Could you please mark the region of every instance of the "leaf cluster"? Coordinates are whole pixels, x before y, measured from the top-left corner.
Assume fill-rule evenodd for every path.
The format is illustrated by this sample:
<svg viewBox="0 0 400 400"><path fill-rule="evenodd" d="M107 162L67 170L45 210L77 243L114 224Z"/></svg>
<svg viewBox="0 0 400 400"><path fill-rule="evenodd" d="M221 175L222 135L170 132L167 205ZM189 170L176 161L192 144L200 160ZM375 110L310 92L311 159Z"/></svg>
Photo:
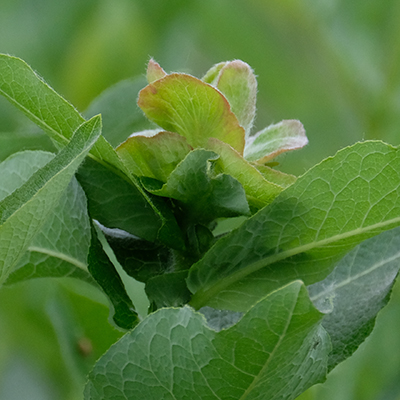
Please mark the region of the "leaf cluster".
<svg viewBox="0 0 400 400"><path fill-rule="evenodd" d="M315 383L322 382L330 370L353 353L372 330L377 312L387 303L399 268L400 182L400 150L380 141L368 141L345 148L297 178L276 170L281 153L305 147L307 139L301 122L287 119L251 134L256 108L257 81L251 68L239 59L214 65L201 80L187 74L167 73L152 59L147 68L148 85L139 92L138 105L150 122L144 132L129 132L137 115L131 113L133 93L137 90L137 80L128 80L108 90L87 109L88 120L44 82L26 63L16 58L0 54L0 93L47 133L59 152L27 151L14 154L0 164L0 284L9 285L31 278L72 277L83 280L101 290L109 298L112 323L129 332L96 363L85 389L85 399L121 398L220 399L294 399ZM109 253L109 247L128 276L143 283L150 303L149 314L142 322Z"/></svg>

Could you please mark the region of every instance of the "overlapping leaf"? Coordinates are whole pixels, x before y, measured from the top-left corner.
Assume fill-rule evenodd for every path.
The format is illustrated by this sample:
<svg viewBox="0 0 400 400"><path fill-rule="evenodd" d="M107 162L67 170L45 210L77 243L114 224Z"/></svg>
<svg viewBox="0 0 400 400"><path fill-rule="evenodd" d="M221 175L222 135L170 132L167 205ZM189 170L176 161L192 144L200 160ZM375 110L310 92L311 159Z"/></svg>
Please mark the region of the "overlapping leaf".
<svg viewBox="0 0 400 400"><path fill-rule="evenodd" d="M319 281L328 275L336 261L356 245L366 239L400 224L400 153L398 149L380 142L364 142L341 150L334 157L329 158L310 170L276 198L274 202L243 223L239 228L217 242L199 262L192 267L188 279L189 288L194 294L190 304L197 308L207 305L216 308L224 308L241 311L245 310L265 294L294 279L302 279L308 284Z"/></svg>
<svg viewBox="0 0 400 400"><path fill-rule="evenodd" d="M229 103L221 93L213 87L192 76L184 74L171 74L151 83L140 92L138 104L148 118L166 130L178 133L187 138L188 143L193 147L204 147L211 136L231 145L242 155L244 147L244 130L240 125L236 117L231 111Z"/></svg>
<svg viewBox="0 0 400 400"><path fill-rule="evenodd" d="M216 161L219 157L216 153L202 149L197 149L190 152L186 157L174 170L169 176L167 182L160 187L160 182L151 180L142 180L146 189L152 193L157 195L171 198L179 201L182 205L186 214L185 218L195 221L207 223L219 217L230 217L249 214L249 207L246 198L245 192L239 182L231 176L226 174L214 174L212 166L212 162Z"/></svg>
<svg viewBox="0 0 400 400"><path fill-rule="evenodd" d="M245 130L246 139L249 136L255 115L256 107L257 82L253 71L249 65L240 60L220 63L211 68L203 78L204 81L211 84L220 90L227 99L231 107L232 112L236 115L240 124Z"/></svg>
<svg viewBox="0 0 400 400"><path fill-rule="evenodd" d="M4 95L8 100L27 115L34 122L40 127L61 147L66 145L76 128L85 121L73 106L60 96L51 88L21 59L5 55L0 55L0 94ZM124 200L127 196L135 199L137 207L132 203L132 211L137 210L139 214L132 219L136 222L140 220L139 225L129 225L131 220L126 221L124 228L128 225L130 231L136 234L141 233L135 231L138 226L147 226L148 236L168 239L170 231L175 229L176 223L168 212L164 215L165 208L159 210L155 203L150 200L137 181L126 169L113 148L101 135L89 153L92 163L88 161L81 169L82 174L87 175L96 170L97 176L104 173L107 177L104 182L94 179L87 184L84 189L89 200L89 207L94 203L107 204L108 198L101 198L101 194L107 195L115 190L115 184L106 188L106 183L125 181L118 186L123 186L122 196L115 198L114 218L112 222L114 227L116 221L124 219L125 213L125 202L117 203L120 199ZM87 166L92 171L85 171ZM100 185L102 190L97 190ZM156 219L157 223L153 223Z"/></svg>
<svg viewBox="0 0 400 400"><path fill-rule="evenodd" d="M395 228L363 242L341 260L330 275L322 281L308 287L311 299L320 310L328 313L324 318L322 323L332 339L333 350L329 358L329 367L332 368L351 355L372 331L377 313L388 303L392 286L400 268L400 228Z"/></svg>
<svg viewBox="0 0 400 400"><path fill-rule="evenodd" d="M325 379L327 356L330 349L329 338L320 326L322 315L313 307L301 282L295 282L267 296L257 304L235 325L225 331L215 332L208 327L203 317L188 307L177 309L162 309L146 318L136 329L126 335L101 358L90 374L85 393L85 400L98 400L108 398L121 398L150 400L159 399L227 399L292 400L308 387Z"/></svg>
<svg viewBox="0 0 400 400"><path fill-rule="evenodd" d="M61 196L67 187L77 169L101 133L101 121L100 117L95 117L80 126L67 146L54 158L43 167L35 172L26 182L1 201L0 206L0 282L3 283L31 242L33 238L40 230L49 214L58 203Z"/></svg>
<svg viewBox="0 0 400 400"><path fill-rule="evenodd" d="M117 152L131 173L137 176L153 178L161 181L165 183L171 173L193 148L187 142L186 138L176 133L164 131L150 137L139 135L135 135L129 138L117 148Z"/></svg>

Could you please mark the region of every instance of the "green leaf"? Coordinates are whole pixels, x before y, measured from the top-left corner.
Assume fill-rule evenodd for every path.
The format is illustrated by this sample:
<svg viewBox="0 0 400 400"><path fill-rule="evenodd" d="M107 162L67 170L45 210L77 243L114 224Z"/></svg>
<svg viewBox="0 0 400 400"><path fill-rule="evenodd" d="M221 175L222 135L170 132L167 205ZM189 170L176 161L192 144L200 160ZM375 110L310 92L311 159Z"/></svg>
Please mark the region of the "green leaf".
<svg viewBox="0 0 400 400"><path fill-rule="evenodd" d="M400 224L400 150L380 142L363 142L339 151L335 156L325 160L310 170L276 198L274 202L243 223L237 230L219 240L191 270L188 279L188 286L194 295L190 304L196 308L206 305L216 308L244 311L267 293L294 279L301 279L307 284L312 284L325 278L332 270L336 262L347 252L364 240Z"/></svg>
<svg viewBox="0 0 400 400"><path fill-rule="evenodd" d="M84 114L89 117L98 114L102 115L103 126L102 135L109 141L112 146L116 146L124 141L134 132L149 128L151 124L143 114L137 105L137 97L139 92L146 84L145 78L141 77L121 81L102 92L98 97L93 100Z"/></svg>
<svg viewBox="0 0 400 400"><path fill-rule="evenodd" d="M150 59L149 63L148 63L146 76L148 83L151 83L157 80L161 79L167 75L166 73L161 67L154 59Z"/></svg>
<svg viewBox="0 0 400 400"><path fill-rule="evenodd" d="M198 149L190 152L186 157L169 176L167 182L161 187L156 188L156 184L160 186L158 181L154 182L149 180L141 179L147 191L160 196L168 197L179 201L184 208L185 218L189 218L194 221L207 223L219 217L231 217L244 214L249 214L249 209L243 188L237 180L226 174L214 174L212 168L212 162L218 159L218 155L210 151L202 149Z"/></svg>
<svg viewBox="0 0 400 400"><path fill-rule="evenodd" d="M400 268L400 228L395 228L363 242L341 260L330 275L322 281L308 287L311 299L320 310L328 313L323 319L322 324L331 337L333 348L329 358L329 365L330 369L351 355L372 331L377 313L387 304L393 284Z"/></svg>
<svg viewBox="0 0 400 400"><path fill-rule="evenodd" d="M22 60L18 58L2 54L0 54L0 93L42 129L61 147L65 146L76 130L85 120L74 107L58 94L33 71L31 67ZM90 156L100 163L105 163L108 167L113 166L118 169L124 171L123 166L111 145L101 135L98 140L91 150Z"/></svg>
<svg viewBox="0 0 400 400"><path fill-rule="evenodd" d="M245 130L246 134L246 138L249 136L252 126L256 111L257 81L253 71L249 65L240 60L235 60L224 64L220 70L217 66L218 74L211 84L222 92L229 102L232 111L236 116L240 124Z"/></svg>
<svg viewBox="0 0 400 400"><path fill-rule="evenodd" d="M271 203L274 199L283 189L283 188L265 179L261 173L253 166L249 163L236 151L230 146L216 139L210 139L208 147L220 156L216 163L217 167L222 171L237 179L245 189L246 195L249 205L256 209L259 209Z"/></svg>
<svg viewBox="0 0 400 400"><path fill-rule="evenodd" d="M150 137L143 136L139 134L130 137L116 149L118 154L130 172L135 175L141 177L150 177L161 181L166 182L170 174L192 149L185 138L176 133L168 132L164 131Z"/></svg>
<svg viewBox="0 0 400 400"><path fill-rule="evenodd" d="M85 400L92 400L125 398L149 400L160 399L224 399L293 400L308 387L323 380L326 372L327 353L330 349L329 337L320 326L322 314L313 307L301 282L295 282L269 295L255 305L237 324L226 330L219 332L209 329L203 317L188 307L177 309L162 309L146 318L136 329L127 334L100 359L89 376L89 381L85 389Z"/></svg>
<svg viewBox="0 0 400 400"><path fill-rule="evenodd" d="M138 105L144 112L148 118L166 130L178 133L187 138L188 143L194 148L206 146L209 138L214 137L230 145L242 155L244 147L244 129L240 126L236 117L230 109L230 105L226 99L218 90L196 78L185 74L171 74L150 84L141 91L139 95Z"/></svg>
<svg viewBox="0 0 400 400"><path fill-rule="evenodd" d="M147 281L145 289L147 295L152 305L153 310L164 307L178 307L186 304L190 301L191 294L186 284L186 280L188 271L178 271L152 277L152 278Z"/></svg>
<svg viewBox="0 0 400 400"><path fill-rule="evenodd" d="M54 209L77 169L101 133L101 118L97 116L81 125L74 135L69 144L54 158L43 167L35 172L25 183L0 202L0 283L3 283L31 242L33 238L40 230L50 212Z"/></svg>
<svg viewBox="0 0 400 400"><path fill-rule="evenodd" d="M90 233L85 194L74 177L57 205L47 218L42 228L32 241L27 251L22 257L13 271L8 277L5 283L7 285L28 279L39 277L61 277L65 276L79 278L86 281L93 282L87 270L86 260L90 241ZM0 164L1 187L0 192L0 200L10 194L28 180L34 172L41 168L54 157L54 154L40 151L25 151L13 155Z"/></svg>
<svg viewBox="0 0 400 400"><path fill-rule="evenodd" d="M248 139L244 153L245 158L250 161L257 161L257 163L266 163L283 152L294 150L304 147L308 142L303 125L298 120L284 120L277 124L269 126Z"/></svg>
<svg viewBox="0 0 400 400"><path fill-rule="evenodd" d="M74 177L66 190L59 203L47 218L42 228L29 245L27 253L23 256L5 283L7 285L28 279L46 277L72 277L81 279L93 284L93 280L87 270L87 258L90 242L90 227L85 194Z"/></svg>
<svg viewBox="0 0 400 400"><path fill-rule="evenodd" d="M159 243L155 243L144 240L119 230L109 229L102 227L102 231L107 241L114 253L118 261L128 275L141 282L145 283L151 278L172 269L173 260L171 258L170 249Z"/></svg>
<svg viewBox="0 0 400 400"><path fill-rule="evenodd" d="M137 325L139 321L138 315L131 300L127 294L123 283L113 264L104 250L100 241L97 236L95 227L92 225L91 234L91 241L88 259L88 267L89 271L95 280L107 296L110 301L111 305L110 309L113 320L118 327L128 330Z"/></svg>
<svg viewBox="0 0 400 400"><path fill-rule="evenodd" d="M282 172L283 171L276 170L268 166L255 163L251 163L262 175L266 180L277 185L283 187L281 188L286 188L291 185L296 181L297 177L293 175Z"/></svg>

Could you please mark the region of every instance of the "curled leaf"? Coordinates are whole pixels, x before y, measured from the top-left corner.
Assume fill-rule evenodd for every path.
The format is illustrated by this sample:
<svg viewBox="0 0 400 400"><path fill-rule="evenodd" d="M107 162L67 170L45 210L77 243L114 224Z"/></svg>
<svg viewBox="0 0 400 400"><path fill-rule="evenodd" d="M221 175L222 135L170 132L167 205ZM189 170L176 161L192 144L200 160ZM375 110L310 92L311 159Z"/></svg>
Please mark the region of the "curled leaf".
<svg viewBox="0 0 400 400"><path fill-rule="evenodd" d="M264 164L283 152L294 150L304 147L308 142L303 125L297 120L283 120L277 124L271 125L257 133L255 136L250 137L245 147L244 156L248 161L256 161L259 163Z"/></svg>

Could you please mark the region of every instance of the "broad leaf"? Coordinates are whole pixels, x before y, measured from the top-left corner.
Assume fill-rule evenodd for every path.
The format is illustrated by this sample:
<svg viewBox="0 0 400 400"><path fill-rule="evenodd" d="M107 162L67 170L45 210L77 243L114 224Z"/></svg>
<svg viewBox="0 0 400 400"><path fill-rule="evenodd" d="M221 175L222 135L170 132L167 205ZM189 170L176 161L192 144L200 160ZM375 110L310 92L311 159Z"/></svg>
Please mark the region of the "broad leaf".
<svg viewBox="0 0 400 400"><path fill-rule="evenodd" d="M25 183L0 202L0 283L3 283L29 245L34 236L39 232L50 212L54 209L77 169L101 133L101 117L95 117L80 126L67 146L54 158L43 167L35 172Z"/></svg>
<svg viewBox="0 0 400 400"><path fill-rule="evenodd" d="M146 84L145 78L134 78L121 81L102 92L98 97L93 100L84 114L89 117L98 114L102 115L103 126L102 135L109 141L112 146L116 146L124 141L134 132L149 128L151 124L138 107L137 104L137 94Z"/></svg>
<svg viewBox="0 0 400 400"><path fill-rule="evenodd" d="M322 281L308 287L311 299L320 310L328 313L323 319L322 323L332 339L333 350L329 358L329 366L332 368L351 355L372 331L377 313L386 305L389 299L392 286L400 268L400 228L395 228L363 242L341 260L330 275Z"/></svg>
<svg viewBox="0 0 400 400"><path fill-rule="evenodd" d="M113 320L117 326L127 330L133 328L139 322L139 318L130 298L127 294L123 283L113 264L104 250L100 241L97 236L96 229L92 224L91 235L91 242L88 257L88 269L94 279L102 289L110 301L111 305L110 309Z"/></svg>
<svg viewBox="0 0 400 400"><path fill-rule="evenodd" d="M271 203L274 199L283 189L282 187L265 179L261 173L253 166L249 163L237 152L230 146L216 139L211 138L209 142L208 147L220 156L216 163L217 167L222 171L237 179L241 184L245 190L249 205L256 209L259 209Z"/></svg>
<svg viewBox="0 0 400 400"><path fill-rule="evenodd" d="M329 337L320 326L322 315L313 307L301 282L295 282L269 295L255 305L237 324L226 330L216 332L208 327L203 317L188 307L177 309L162 309L146 318L136 329L126 335L118 342L98 361L90 375L85 391L85 400L115 399L120 398L149 400L160 399L190 399L197 400L228 399L289 400L294 399L308 387L325 379L327 355L330 349Z"/></svg>
<svg viewBox="0 0 400 400"><path fill-rule="evenodd" d="M230 217L249 214L249 209L244 190L238 181L229 175L223 174L216 174L213 172L212 163L218 159L218 155L210 151L202 149L198 149L189 153L186 157L169 176L167 182L160 187L160 182L141 179L145 187L150 192L159 196L168 197L179 201L184 210L185 218L195 221L207 223L219 217Z"/></svg>
<svg viewBox="0 0 400 400"><path fill-rule="evenodd" d="M267 293L294 279L301 279L307 284L312 284L325 278L332 270L336 262L356 245L366 239L400 224L400 150L380 142L363 142L339 151L335 156L325 160L310 170L276 198L274 202L243 223L237 230L219 240L191 270L188 279L188 287L194 294L191 303L196 309L206 305L216 308L244 311Z"/></svg>
<svg viewBox="0 0 400 400"><path fill-rule="evenodd" d="M308 142L303 125L298 120L284 120L277 124L269 126L248 139L244 153L245 158L250 161L257 161L257 163L266 163L283 152L298 149L304 147Z"/></svg>
<svg viewBox="0 0 400 400"><path fill-rule="evenodd" d="M185 138L176 133L168 132L164 131L150 137L139 135L135 135L129 138L117 148L117 152L130 172L135 175L141 177L150 177L161 181L166 182L170 174L192 149Z"/></svg>
<svg viewBox="0 0 400 400"><path fill-rule="evenodd" d="M218 90L196 78L185 74L171 74L150 84L141 91L139 95L138 105L144 112L148 118L166 130L178 133L187 138L188 144L195 148L206 146L209 137L214 137L224 142L229 144L242 155L244 147L244 129L240 126L236 117L230 109L230 105L226 99Z"/></svg>

